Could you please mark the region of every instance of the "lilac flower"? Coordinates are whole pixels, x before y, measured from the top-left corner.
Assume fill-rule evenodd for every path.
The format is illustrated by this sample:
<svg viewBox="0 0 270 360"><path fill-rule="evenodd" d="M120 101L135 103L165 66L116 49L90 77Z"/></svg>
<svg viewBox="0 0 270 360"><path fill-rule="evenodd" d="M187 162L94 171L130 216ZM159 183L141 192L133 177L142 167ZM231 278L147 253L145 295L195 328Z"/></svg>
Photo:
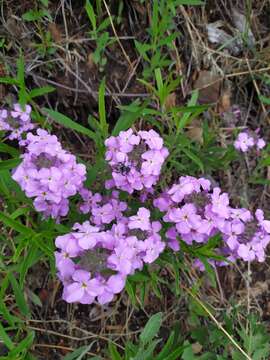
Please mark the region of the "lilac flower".
<svg viewBox="0 0 270 360"><path fill-rule="evenodd" d="M21 187L25 192L28 197L33 197L36 210L43 213L44 217L52 217L58 219L63 216L67 215L69 208L68 198L76 194L81 189L86 176L86 170L84 165L76 163L76 157L63 150L55 135L49 135L47 131L41 129L37 129L37 136L28 132L25 142L26 150L22 157L23 161L14 171L12 177Z"/></svg>
<svg viewBox="0 0 270 360"><path fill-rule="evenodd" d="M231 208L230 210L230 214L232 218L233 219L240 220L244 222L244 223L252 220L252 216L249 210L245 209L246 208L241 208L235 209Z"/></svg>
<svg viewBox="0 0 270 360"><path fill-rule="evenodd" d="M5 109L1 109L0 112L0 130L9 130L10 128L10 127L7 122L8 115L8 111Z"/></svg>
<svg viewBox="0 0 270 360"><path fill-rule="evenodd" d="M121 131L117 137L111 137L105 141L106 151L105 157L112 169L112 181L107 182L107 188L111 188L113 185L118 188L131 194L135 190L151 190L152 186L155 185L158 180L162 166L169 153L167 149L163 145L163 139L154 130L146 131L139 131L136 136L131 128L126 131Z"/></svg>
<svg viewBox="0 0 270 360"><path fill-rule="evenodd" d="M111 291L113 294L117 294L121 292L123 289L125 285L125 278L118 274L110 276L107 282L107 291Z"/></svg>
<svg viewBox="0 0 270 360"><path fill-rule="evenodd" d="M90 225L90 221L85 221L82 225L78 224L79 223L74 224L73 229L78 231L73 233L73 237L78 240L78 244L82 249L87 250L95 247L95 246L99 240L99 233L100 229L97 227Z"/></svg>
<svg viewBox="0 0 270 360"><path fill-rule="evenodd" d="M113 221L122 217L123 212L127 210L127 206L126 202L124 202L112 197L110 200L109 198L107 203L105 199L101 200L100 204L93 206L92 207L92 216L91 218L93 222L97 225L105 224L109 224Z"/></svg>
<svg viewBox="0 0 270 360"><path fill-rule="evenodd" d="M212 211L218 215L225 218L228 218L230 213L229 205L229 201L228 194L224 193L221 194L221 189L219 188L215 188L213 189L212 200Z"/></svg>
<svg viewBox="0 0 270 360"><path fill-rule="evenodd" d="M236 249L238 245L238 241L239 235L243 233L245 229L244 223L243 223L240 221L235 220L231 222L229 221L227 221L224 227L224 229L223 233L227 235L225 240L230 249L234 250Z"/></svg>
<svg viewBox="0 0 270 360"><path fill-rule="evenodd" d="M101 202L102 200L102 196L98 193L94 194L89 190L85 188L82 188L79 192L84 202L79 205L79 209L83 214L87 214L88 213L94 208L98 206L97 204Z"/></svg>
<svg viewBox="0 0 270 360"><path fill-rule="evenodd" d="M107 303L113 299L114 295L122 291L126 280L126 276L132 274L138 269L142 269L144 263L151 263L156 260L165 247L165 243L161 239L159 232L162 226L159 221L150 222L150 211L145 208L140 208L136 215L126 218L122 216L118 219L116 224L112 225L111 230L101 231L101 227L93 226L88 220L81 225L77 222L73 227L74 231L67 235L61 236L56 239L56 245L62 252L55 252L56 264L58 271L58 275L64 286L63 297L67 302L91 303L96 299L101 304ZM93 259L101 257L96 266L96 270L91 268L91 272L95 275L90 277L90 271L85 268L84 262L79 261L76 265L72 260L72 257L78 258L82 258L89 255L91 252ZM101 269L107 269L116 273L109 277L104 277ZM118 199L118 192L112 192L113 200L121 203ZM103 262L100 269L99 261Z"/></svg>
<svg viewBox="0 0 270 360"><path fill-rule="evenodd" d="M263 149L266 145L266 142L263 140L265 139L259 138L256 143L257 149L259 150Z"/></svg>
<svg viewBox="0 0 270 360"><path fill-rule="evenodd" d="M260 129L255 130L257 131L248 130L247 132L242 132L238 134L237 138L234 143L234 147L238 150L243 151L241 152L246 152L250 149L256 146L258 151L259 150L263 149L266 145L266 143L263 138L259 138L258 135Z"/></svg>
<svg viewBox="0 0 270 360"><path fill-rule="evenodd" d="M127 153L131 152L133 150L133 146L136 145L138 145L140 141L140 137L133 134L133 133L132 129L128 129L127 131L121 131L119 134L118 138L119 138L120 152Z"/></svg>
<svg viewBox="0 0 270 360"><path fill-rule="evenodd" d="M163 162L163 158L159 152L153 150L149 150L142 155L143 163L142 161L141 172L142 174L147 176L152 175L158 176L161 170L161 169Z"/></svg>
<svg viewBox="0 0 270 360"><path fill-rule="evenodd" d="M173 203L170 196L167 192L163 192L159 197L154 199L153 201L153 205L161 211L168 211L170 207Z"/></svg>
<svg viewBox="0 0 270 360"><path fill-rule="evenodd" d="M180 245L178 240L177 239L178 233L175 227L172 227L168 229L166 233L166 236L168 240L168 246L174 251L179 251L180 249Z"/></svg>
<svg viewBox="0 0 270 360"><path fill-rule="evenodd" d="M0 129L11 132L7 138L11 140L18 139L20 145L24 145L24 141L22 139L22 135L30 130L34 129L34 124L31 123L31 110L32 110L30 105L25 105L24 111L19 104L14 104L13 108L14 109L10 111L5 109L0 110Z"/></svg>
<svg viewBox="0 0 270 360"><path fill-rule="evenodd" d="M94 301L94 297L91 293L90 274L89 272L82 270L77 270L73 273L72 278L73 282L70 284L66 286L66 289L65 300L70 303L74 302L78 302L78 301L83 304L90 304Z"/></svg>
<svg viewBox="0 0 270 360"><path fill-rule="evenodd" d="M193 193L199 193L201 192L201 188L206 191L209 191L210 187L210 181L207 179L201 178L197 179L193 177L189 176L183 176L179 178L179 183L174 185L169 189L168 194L170 195L172 200L177 203L181 202L185 197Z"/></svg>
<svg viewBox="0 0 270 360"><path fill-rule="evenodd" d="M116 247L113 254L108 257L108 264L110 268L124 275L128 275L128 274L132 273L133 266L132 265L132 261L135 254L133 249L128 247L124 244Z"/></svg>
<svg viewBox="0 0 270 360"><path fill-rule="evenodd" d="M144 141L145 139L146 144L148 145L150 149L159 150L161 150L163 147L163 140L156 131L152 130L146 131L139 131L139 134Z"/></svg>
<svg viewBox="0 0 270 360"><path fill-rule="evenodd" d="M72 235L74 234L65 234L67 235L62 235L57 237L55 241L55 245L64 252L67 256L68 257L74 257L78 256L81 250L78 244L78 243L77 239Z"/></svg>
<svg viewBox="0 0 270 360"><path fill-rule="evenodd" d="M92 211L93 221L96 225L107 224L111 223L114 220L115 216L113 206L109 203L99 207L93 208Z"/></svg>
<svg viewBox="0 0 270 360"><path fill-rule="evenodd" d="M23 110L21 106L18 104L14 104L14 109L15 110L11 111L11 116L14 118L20 118L21 121L25 122L29 121L31 113L32 110L30 105L25 105L25 110Z"/></svg>
<svg viewBox="0 0 270 360"><path fill-rule="evenodd" d="M201 218L196 213L196 207L192 204L187 204L182 207L183 208L172 209L170 213L169 217L172 222L176 223L176 228L180 234L187 234L189 233L191 229L198 229L201 223Z"/></svg>
<svg viewBox="0 0 270 360"><path fill-rule="evenodd" d="M264 230L266 232L270 234L270 222L269 220L265 220L264 217L264 213L261 209L257 209L255 213L256 218L258 221L260 225Z"/></svg>
<svg viewBox="0 0 270 360"><path fill-rule="evenodd" d="M237 253L244 261L253 261L255 258L255 253L250 244L240 244L238 248Z"/></svg>
<svg viewBox="0 0 270 360"><path fill-rule="evenodd" d="M133 216L132 215L129 219L128 227L131 229L135 229L137 228L143 230L149 230L151 226L150 223L150 212L148 209L144 208L139 208L137 215Z"/></svg>
<svg viewBox="0 0 270 360"><path fill-rule="evenodd" d="M61 281L65 284L72 276L75 271L75 265L73 261L71 260L66 252L55 252L55 258L56 266L58 270L58 274L57 274Z"/></svg>
<svg viewBox="0 0 270 360"><path fill-rule="evenodd" d="M155 261L163 251L165 247L165 243L161 241L156 239L153 237L148 237L143 243L142 249L141 249L145 254L142 258L144 262L149 263L151 263Z"/></svg>
<svg viewBox="0 0 270 360"><path fill-rule="evenodd" d="M247 132L242 132L240 133L239 133L237 138L234 143L234 146L237 150L241 150L243 152L247 152L249 148L253 147L255 143L254 140L254 138L250 136L249 135Z"/></svg>

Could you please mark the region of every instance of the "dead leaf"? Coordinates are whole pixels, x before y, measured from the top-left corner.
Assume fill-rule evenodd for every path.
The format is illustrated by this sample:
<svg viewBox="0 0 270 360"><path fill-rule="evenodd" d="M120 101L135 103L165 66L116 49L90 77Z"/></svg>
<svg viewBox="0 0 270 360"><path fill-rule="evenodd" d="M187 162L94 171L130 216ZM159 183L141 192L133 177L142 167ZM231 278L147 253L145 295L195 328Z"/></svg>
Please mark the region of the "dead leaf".
<svg viewBox="0 0 270 360"><path fill-rule="evenodd" d="M192 127L194 128L190 128L186 133L187 136L192 140L201 144L203 143L203 132L202 128L198 127Z"/></svg>
<svg viewBox="0 0 270 360"><path fill-rule="evenodd" d="M87 65L89 69L89 70L93 70L96 66L93 60L93 53L89 53L87 57Z"/></svg>
<svg viewBox="0 0 270 360"><path fill-rule="evenodd" d="M229 50L233 55L238 55L242 50L242 46L241 41L230 35L220 27L224 26L222 21L217 21L214 23L209 24L205 27L207 28L208 38L210 42L216 44L221 45L225 48Z"/></svg>
<svg viewBox="0 0 270 360"><path fill-rule="evenodd" d="M208 38L211 43L222 44L230 43L233 39L234 38L222 29L221 28L223 25L222 21L217 21L213 23L211 23L206 26L208 34Z"/></svg>
<svg viewBox="0 0 270 360"><path fill-rule="evenodd" d="M39 290L38 295L42 303L44 303L48 300L49 294L48 290L44 288L43 288Z"/></svg>
<svg viewBox="0 0 270 360"><path fill-rule="evenodd" d="M140 1L136 0L132 0L132 5L140 15L145 15L146 11L145 7Z"/></svg>
<svg viewBox="0 0 270 360"><path fill-rule="evenodd" d="M241 33L242 37L245 37L246 34L246 41L249 47L254 47L255 43L255 38L251 30L249 22L245 15L242 14L237 11L239 10L233 9L232 14L233 21L235 26L240 33Z"/></svg>
<svg viewBox="0 0 270 360"><path fill-rule="evenodd" d="M176 93L174 92L170 94L169 94L166 99L165 103L165 107L167 111L168 110L175 106L176 104Z"/></svg>
<svg viewBox="0 0 270 360"><path fill-rule="evenodd" d="M211 71L204 70L200 72L198 77L196 81L195 80L194 88L199 90L199 95L198 102L201 104L205 104L216 103L218 100L220 96L220 91L221 81L220 76L211 72Z"/></svg>
<svg viewBox="0 0 270 360"><path fill-rule="evenodd" d="M192 121L191 126L189 126L187 132L186 130L186 134L188 137L190 139L201 144L203 143L203 132L200 120L195 119L195 120Z"/></svg>
<svg viewBox="0 0 270 360"><path fill-rule="evenodd" d="M229 110L231 107L231 91L228 89L222 93L222 94L220 98L218 110L219 112L219 114L229 111Z"/></svg>
<svg viewBox="0 0 270 360"><path fill-rule="evenodd" d="M199 342L195 342L197 343L192 344L192 348L193 352L195 355L200 353L201 352L203 347L202 346Z"/></svg>
<svg viewBox="0 0 270 360"><path fill-rule="evenodd" d="M20 23L19 23L12 17L7 18L6 27L9 33L15 38L21 39L23 34L23 29Z"/></svg>
<svg viewBox="0 0 270 360"><path fill-rule="evenodd" d="M49 32L50 31L52 38L53 39L55 43L60 43L62 39L62 35L60 30L58 26L54 23L49 23L48 28Z"/></svg>
<svg viewBox="0 0 270 360"><path fill-rule="evenodd" d="M257 281L254 286L253 286L250 288L252 295L254 298L262 295L268 292L269 288L268 283L266 282L261 281ZM247 291L246 289L242 290L237 291L237 295L241 297L246 297Z"/></svg>

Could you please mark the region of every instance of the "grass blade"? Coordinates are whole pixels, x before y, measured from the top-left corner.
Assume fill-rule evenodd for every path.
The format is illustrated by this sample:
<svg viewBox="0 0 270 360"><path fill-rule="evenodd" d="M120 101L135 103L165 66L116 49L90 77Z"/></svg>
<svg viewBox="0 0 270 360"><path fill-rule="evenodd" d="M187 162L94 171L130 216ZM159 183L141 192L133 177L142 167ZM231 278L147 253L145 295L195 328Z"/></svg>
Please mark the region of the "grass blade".
<svg viewBox="0 0 270 360"><path fill-rule="evenodd" d="M55 121L59 124L64 126L65 127L83 134L87 136L93 140L96 141L98 140L96 135L94 132L87 128L79 124L72 120L68 117L58 112L47 108L43 108L44 111Z"/></svg>
<svg viewBox="0 0 270 360"><path fill-rule="evenodd" d="M16 301L16 302L21 313L27 317L31 316L30 315L30 311L26 302L23 292L13 274L9 272L8 277L10 282L12 286Z"/></svg>
<svg viewBox="0 0 270 360"><path fill-rule="evenodd" d="M15 346L10 338L6 332L4 328L1 324L0 322L0 338L8 349L11 350L15 348Z"/></svg>
<svg viewBox="0 0 270 360"><path fill-rule="evenodd" d="M33 230L24 225L17 221L13 219L8 215L7 215L2 212L0 212L0 221L4 223L7 226L20 233L24 235L31 236L32 236L36 233Z"/></svg>

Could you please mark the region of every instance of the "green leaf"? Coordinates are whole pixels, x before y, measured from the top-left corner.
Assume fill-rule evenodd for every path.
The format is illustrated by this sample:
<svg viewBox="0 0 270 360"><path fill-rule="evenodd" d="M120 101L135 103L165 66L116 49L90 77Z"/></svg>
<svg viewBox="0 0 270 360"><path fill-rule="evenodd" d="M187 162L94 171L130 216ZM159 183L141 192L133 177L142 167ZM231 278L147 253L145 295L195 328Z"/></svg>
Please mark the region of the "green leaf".
<svg viewBox="0 0 270 360"><path fill-rule="evenodd" d="M85 8L89 19L93 28L93 29L95 32L97 28L96 23L96 16L93 8L90 2L88 1L90 0L86 0Z"/></svg>
<svg viewBox="0 0 270 360"><path fill-rule="evenodd" d="M151 317L148 321L140 335L140 341L145 344L151 342L151 341L158 332L161 326L162 320L162 313L160 312Z"/></svg>
<svg viewBox="0 0 270 360"><path fill-rule="evenodd" d="M184 351L181 359L186 360L196 360L196 359L193 352L192 345L187 341L186 340L184 344L185 346L186 347Z"/></svg>
<svg viewBox="0 0 270 360"><path fill-rule="evenodd" d="M21 313L27 317L29 317L31 313L26 302L22 288L19 286L17 281L11 272L10 274L9 272L8 277L10 282L12 286L16 301L16 303Z"/></svg>
<svg viewBox="0 0 270 360"><path fill-rule="evenodd" d="M205 3L203 1L199 0L176 0L175 5L204 5Z"/></svg>
<svg viewBox="0 0 270 360"><path fill-rule="evenodd" d="M29 208L27 207L20 207L22 208L17 208L10 216L10 218L14 220L19 217L23 215L25 215L29 213Z"/></svg>
<svg viewBox="0 0 270 360"><path fill-rule="evenodd" d="M8 84L13 85L18 85L18 80L11 77L0 77L0 83Z"/></svg>
<svg viewBox="0 0 270 360"><path fill-rule="evenodd" d="M171 352L171 354L167 356L168 357L161 359L164 360L178 360L180 355L183 353L186 347L185 345L180 345L182 346L177 347L177 349L175 349L175 350Z"/></svg>
<svg viewBox="0 0 270 360"><path fill-rule="evenodd" d="M133 275L130 275L129 277L129 281L137 282L141 283L139 282L149 282L150 279L149 276L146 275L141 272L137 272Z"/></svg>
<svg viewBox="0 0 270 360"><path fill-rule="evenodd" d="M204 110L204 106L199 106L194 108L197 109L192 111L193 112L185 112L184 114L177 125L177 132L178 132L184 128L192 119ZM195 106L198 99L199 94L198 90L196 90L192 92L192 95L190 100L189 100L187 108L190 108Z"/></svg>
<svg viewBox="0 0 270 360"><path fill-rule="evenodd" d="M161 95L163 89L163 85L164 86L161 72L160 68L156 68L158 69L155 69L155 74L156 82L158 90L158 91Z"/></svg>
<svg viewBox="0 0 270 360"><path fill-rule="evenodd" d="M49 0L39 0L42 4L43 6L48 7L49 3Z"/></svg>
<svg viewBox="0 0 270 360"><path fill-rule="evenodd" d="M18 157L19 155L19 151L13 147L8 145L4 143L0 143L0 152L7 153L14 157Z"/></svg>
<svg viewBox="0 0 270 360"><path fill-rule="evenodd" d="M13 158L15 159L3 160L5 161L0 161L0 170L9 170L14 168L20 164L21 160L20 158Z"/></svg>
<svg viewBox="0 0 270 360"><path fill-rule="evenodd" d="M24 58L22 54L21 53L17 61L17 78L18 84L22 87L24 86L25 82L24 73L25 75L25 67Z"/></svg>
<svg viewBox="0 0 270 360"><path fill-rule="evenodd" d="M95 164L91 166L91 165L87 167L87 179L85 183L88 187L91 186L96 179L98 174L103 172L107 164L103 157L102 159L97 159L96 163Z"/></svg>
<svg viewBox="0 0 270 360"><path fill-rule="evenodd" d="M105 100L105 79L103 79L101 83L99 88L98 99L99 115L100 125L102 132L103 138L107 138L108 134L108 125L106 121L106 117Z"/></svg>
<svg viewBox="0 0 270 360"><path fill-rule="evenodd" d="M119 131L124 131L131 127L136 120L141 116L144 110L147 105L147 103L146 103L139 105L138 102L134 102L127 107L122 107L123 111L123 112L117 121L112 132L112 136L116 136L121 132Z"/></svg>
<svg viewBox="0 0 270 360"><path fill-rule="evenodd" d="M40 252L34 244L31 244L29 251L28 251L26 256L23 259L22 263L20 264L19 279L19 283L21 287L22 287L24 283L25 277L30 267L34 265L33 264L37 262L41 256L41 254Z"/></svg>
<svg viewBox="0 0 270 360"><path fill-rule="evenodd" d="M136 285L132 285L130 281L128 280L127 280L125 285L125 289L127 292L129 296L134 307L136 306L137 302L136 296L135 293Z"/></svg>
<svg viewBox="0 0 270 360"><path fill-rule="evenodd" d="M200 159L199 159L197 155L196 155L188 149L183 147L184 148L181 148L182 151L195 163L196 163L202 172L203 174L204 172L204 165Z"/></svg>
<svg viewBox="0 0 270 360"><path fill-rule="evenodd" d="M35 337L35 336L34 332L30 332L27 337L22 340L19 344L16 344L16 346L9 354L10 358L14 357L19 354L28 349L29 349L32 344Z"/></svg>
<svg viewBox="0 0 270 360"><path fill-rule="evenodd" d="M80 347L73 352L69 354L68 354L61 360L82 360L83 358L91 348L93 345L95 341L89 345Z"/></svg>
<svg viewBox="0 0 270 360"><path fill-rule="evenodd" d="M97 140L97 137L94 132L93 132L89 129L75 122L65 115L53 110L47 108L43 108L44 111L54 120L65 127L83 134L94 140L94 141Z"/></svg>
<svg viewBox="0 0 270 360"><path fill-rule="evenodd" d="M259 98L261 102L267 105L270 105L270 98L266 97L262 95L260 95Z"/></svg>
<svg viewBox="0 0 270 360"><path fill-rule="evenodd" d="M172 331L168 339L163 347L161 351L156 358L156 360L164 360L165 356L166 356L171 352L175 339L175 333L176 332Z"/></svg>
<svg viewBox="0 0 270 360"><path fill-rule="evenodd" d="M26 226L17 221L12 219L9 215L5 214L2 212L0 212L0 221L4 223L5 225L22 234L28 236L32 236L36 233L30 228L29 228Z"/></svg>
<svg viewBox="0 0 270 360"><path fill-rule="evenodd" d="M52 248L49 246L47 244L44 240L45 238L46 240L46 236L44 236L46 234L41 233L40 234L36 234L36 235L31 237L30 241L34 243L36 247L42 250L49 258L53 259L54 257L54 253L53 248ZM44 237L44 239L43 240L43 235Z"/></svg>
<svg viewBox="0 0 270 360"><path fill-rule="evenodd" d="M23 14L22 16L23 20L28 21L28 22L40 20L42 18L46 16L48 16L48 12L44 9L42 10L30 10Z"/></svg>
<svg viewBox="0 0 270 360"><path fill-rule="evenodd" d="M110 355L110 359L113 360L122 360L122 358L118 351L117 350L116 346L112 343L110 342L108 346L108 348Z"/></svg>
<svg viewBox="0 0 270 360"><path fill-rule="evenodd" d="M153 341L149 344L148 345L146 349L144 347L140 348L138 353L137 353L135 357L132 357L133 360L153 360L153 353L158 343L160 343L161 339L156 339L158 340Z"/></svg>
<svg viewBox="0 0 270 360"><path fill-rule="evenodd" d="M43 87L34 89L29 92L29 96L31 99L39 96L42 96L51 92L55 91L55 88L51 86L45 86Z"/></svg>
<svg viewBox="0 0 270 360"><path fill-rule="evenodd" d="M10 338L6 332L4 328L1 324L0 322L0 337L1 343L2 341L9 350L13 350L15 347L15 346Z"/></svg>

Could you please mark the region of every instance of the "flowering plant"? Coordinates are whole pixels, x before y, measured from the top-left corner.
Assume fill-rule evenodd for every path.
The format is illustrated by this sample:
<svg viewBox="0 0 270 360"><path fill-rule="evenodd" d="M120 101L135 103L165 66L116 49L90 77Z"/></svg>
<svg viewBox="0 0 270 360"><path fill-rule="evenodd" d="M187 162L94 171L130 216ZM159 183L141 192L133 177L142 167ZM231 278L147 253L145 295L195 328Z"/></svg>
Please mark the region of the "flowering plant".
<svg viewBox="0 0 270 360"><path fill-rule="evenodd" d="M104 194L94 193L85 187L86 169L84 165L77 163L75 156L64 150L55 135L50 135L46 130L36 129L36 135L29 133L23 140L22 133L34 127L29 125L21 128L18 138L24 149L21 163L14 171L12 177L25 192L26 196L34 199L34 208L46 217L52 217L59 221L69 213L69 199L76 194L81 197L78 207L79 212L87 217L84 222L74 224L70 233L56 237L55 244L57 248L55 257L58 276L64 286L63 299L69 302L80 302L87 305L97 300L101 305L111 301L114 296L123 290L128 276L134 274L136 270L142 270L145 264L152 264L165 250L179 252L190 246L206 244L215 237L218 239L215 256L206 260L210 266L223 266L240 259L247 261L264 261L266 248L270 241L270 221L265 219L264 212L258 208L253 215L247 208L235 208L230 205L229 195L203 177L181 176L175 184L160 193L154 187L157 183L169 152L159 134L153 130L136 132L132 129L120 132L118 136L111 136L105 142L106 150L105 157L110 169L111 177L106 182L106 190ZM29 123L29 115L32 108L27 107L24 111L16 105L13 117ZM239 135L235 146L244 151L256 142ZM198 258L194 258L194 266L204 271L205 264ZM5 125L6 113L2 110L2 129L14 131L9 125ZM264 145L261 140L256 138L257 147L261 149Z"/></svg>

